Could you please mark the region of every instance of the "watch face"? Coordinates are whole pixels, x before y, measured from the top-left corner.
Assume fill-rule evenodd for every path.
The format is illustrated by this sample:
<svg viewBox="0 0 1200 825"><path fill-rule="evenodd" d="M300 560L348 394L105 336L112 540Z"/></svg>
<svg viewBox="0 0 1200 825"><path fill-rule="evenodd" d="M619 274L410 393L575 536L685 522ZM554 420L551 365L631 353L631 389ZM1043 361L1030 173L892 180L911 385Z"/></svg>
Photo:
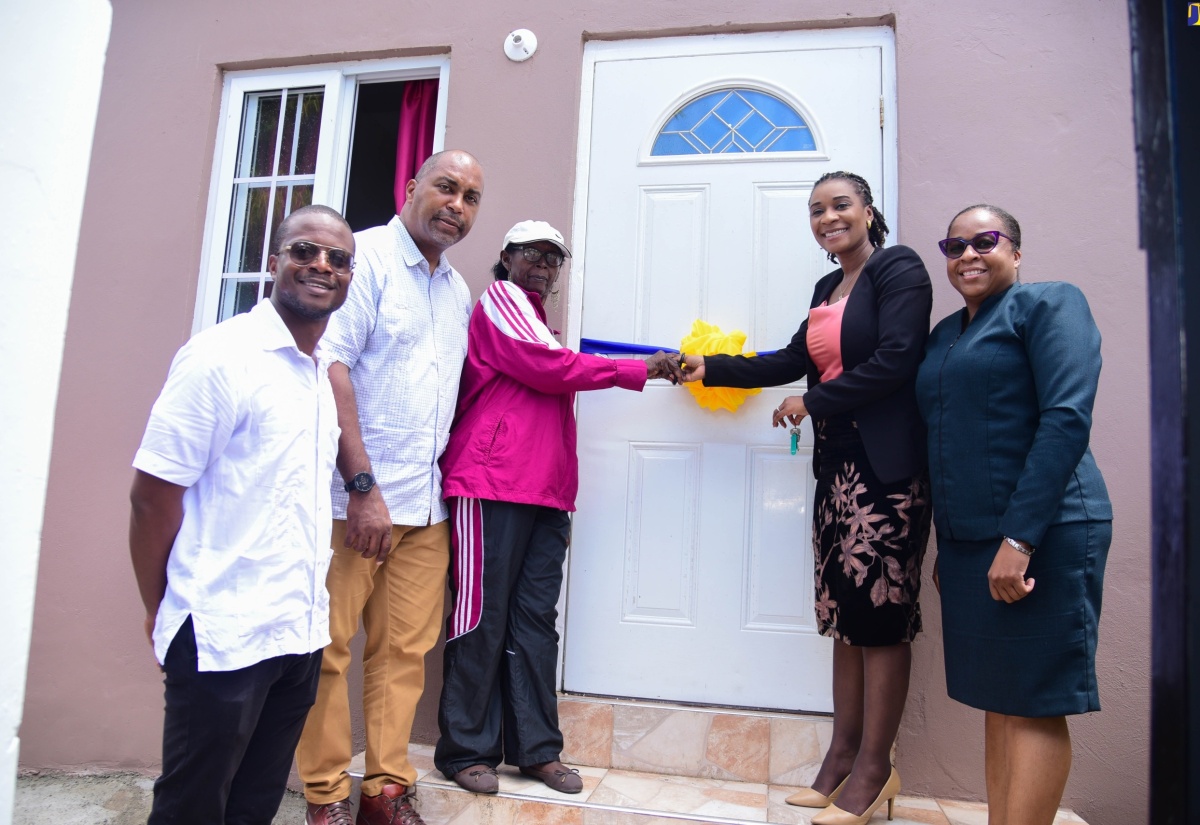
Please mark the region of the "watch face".
<svg viewBox="0 0 1200 825"><path fill-rule="evenodd" d="M347 493L352 490L364 493L369 492L375 485L375 479L370 473L362 472L355 475L351 481L346 486Z"/></svg>

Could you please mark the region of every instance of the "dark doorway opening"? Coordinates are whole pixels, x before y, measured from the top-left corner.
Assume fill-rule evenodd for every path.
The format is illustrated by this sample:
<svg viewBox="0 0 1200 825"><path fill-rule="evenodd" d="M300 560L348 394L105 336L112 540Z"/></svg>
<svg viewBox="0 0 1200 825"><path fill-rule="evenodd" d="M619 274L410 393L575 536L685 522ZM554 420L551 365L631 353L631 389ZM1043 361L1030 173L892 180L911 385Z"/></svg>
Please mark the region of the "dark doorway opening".
<svg viewBox="0 0 1200 825"><path fill-rule="evenodd" d="M354 231L385 224L397 213L394 195L397 142L399 133L401 105L406 82L363 83L359 85L352 140L349 175L346 191L345 217Z"/></svg>

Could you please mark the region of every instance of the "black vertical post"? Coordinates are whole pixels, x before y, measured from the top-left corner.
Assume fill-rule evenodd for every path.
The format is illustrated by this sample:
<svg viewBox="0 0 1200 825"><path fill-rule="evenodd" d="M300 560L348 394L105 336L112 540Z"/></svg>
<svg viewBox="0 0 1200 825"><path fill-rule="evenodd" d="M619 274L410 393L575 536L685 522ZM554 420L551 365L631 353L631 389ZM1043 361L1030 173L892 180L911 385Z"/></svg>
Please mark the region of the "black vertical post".
<svg viewBox="0 0 1200 825"><path fill-rule="evenodd" d="M1200 415L1188 417L1189 409L1200 409L1200 90L1200 26L1189 26L1190 3L1167 0L1129 0L1133 65L1135 125L1139 178L1140 239L1147 256L1150 340L1152 524L1152 605L1150 821L1156 825L1189 825L1200 820L1200 800L1189 799L1189 787L1200 791L1200 701L1192 701L1200 687L1200 533L1200 461L1189 461L1190 446L1200 444ZM1137 548L1114 548L1135 553Z"/></svg>

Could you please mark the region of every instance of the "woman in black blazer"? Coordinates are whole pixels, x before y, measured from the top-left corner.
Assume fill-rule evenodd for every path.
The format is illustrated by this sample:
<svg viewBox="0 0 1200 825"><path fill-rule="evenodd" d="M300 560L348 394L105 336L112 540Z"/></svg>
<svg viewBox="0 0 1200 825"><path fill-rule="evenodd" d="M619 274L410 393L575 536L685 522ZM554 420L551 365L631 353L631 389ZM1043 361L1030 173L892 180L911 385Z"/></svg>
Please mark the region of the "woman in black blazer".
<svg viewBox="0 0 1200 825"><path fill-rule="evenodd" d="M811 820L817 825L864 823L886 801L890 808L901 783L889 760L906 699L911 659L909 644L922 627L918 599L930 518L924 432L915 397L915 378L929 328L933 289L920 257L906 246L882 247L888 230L865 179L847 172L832 172L818 179L809 202L811 228L818 243L840 267L817 283L807 318L786 348L765 356L685 356L685 380L702 380L706 386L752 387L779 386L807 376L806 394L788 397L773 414L773 425L797 427L805 416L813 416L815 439L813 467L818 480L813 525L817 618L820 632L835 639L833 666L834 725L832 742L813 785L788 798L790 804L827 808Z"/></svg>

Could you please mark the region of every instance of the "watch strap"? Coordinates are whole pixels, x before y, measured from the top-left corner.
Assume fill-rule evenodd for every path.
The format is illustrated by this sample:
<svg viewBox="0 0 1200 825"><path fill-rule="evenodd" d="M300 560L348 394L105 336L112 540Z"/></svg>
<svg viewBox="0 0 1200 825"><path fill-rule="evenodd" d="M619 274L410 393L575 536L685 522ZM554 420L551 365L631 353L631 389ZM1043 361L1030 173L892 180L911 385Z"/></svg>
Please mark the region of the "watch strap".
<svg viewBox="0 0 1200 825"><path fill-rule="evenodd" d="M1005 542L1018 551L1027 556L1032 556L1035 548L1029 547L1028 549L1018 541L1005 535L1003 538Z"/></svg>

